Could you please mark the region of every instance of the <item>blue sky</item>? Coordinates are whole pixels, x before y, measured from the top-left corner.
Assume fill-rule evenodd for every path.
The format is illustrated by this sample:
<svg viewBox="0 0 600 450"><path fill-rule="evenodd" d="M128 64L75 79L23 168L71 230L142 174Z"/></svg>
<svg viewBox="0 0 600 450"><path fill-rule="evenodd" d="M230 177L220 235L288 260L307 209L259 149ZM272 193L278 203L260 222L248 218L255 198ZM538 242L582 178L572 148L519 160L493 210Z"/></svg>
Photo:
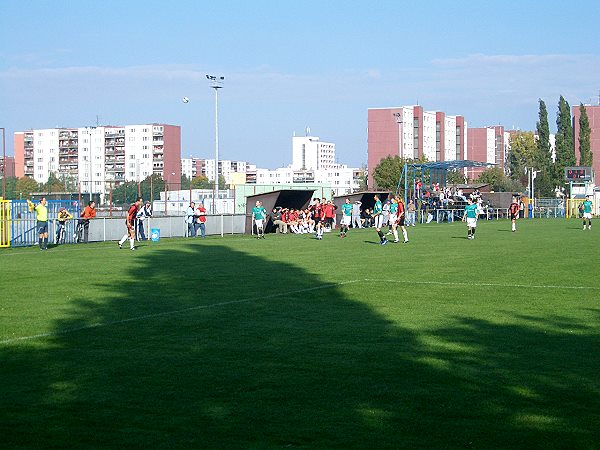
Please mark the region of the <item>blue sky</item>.
<svg viewBox="0 0 600 450"><path fill-rule="evenodd" d="M546 101L552 128L560 94L572 104L597 102L600 88L600 33L597 26L600 2L594 1L388 1L182 1L0 0L0 126L7 129L7 154L12 154L12 132L31 128L74 127L101 124L132 124L158 122L182 125L182 156L214 157L214 95L205 78L206 73L225 76L225 87L219 93L220 156L224 159L248 160L268 169L291 163L291 134L303 134L306 126L324 141L335 142L339 162L357 166L367 161L367 108L421 104L426 109L464 115L471 127L501 124L508 128L534 129L540 97ZM181 102L183 95L192 99L188 105Z"/></svg>

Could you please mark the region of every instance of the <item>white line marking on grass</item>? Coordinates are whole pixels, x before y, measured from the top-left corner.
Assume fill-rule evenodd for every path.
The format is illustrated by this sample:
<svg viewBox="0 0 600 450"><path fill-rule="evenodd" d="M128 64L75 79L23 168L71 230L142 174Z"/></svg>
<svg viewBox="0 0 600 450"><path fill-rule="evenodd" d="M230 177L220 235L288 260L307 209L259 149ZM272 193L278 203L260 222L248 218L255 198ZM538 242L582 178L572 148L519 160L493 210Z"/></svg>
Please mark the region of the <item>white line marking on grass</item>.
<svg viewBox="0 0 600 450"><path fill-rule="evenodd" d="M78 327L33 335L1 340L0 344L9 344L17 342L55 336L63 335L79 331L115 325L161 317L193 311L217 307L269 299L313 291L327 289L354 283L366 281L362 279L354 280L328 284L307 288L268 295L228 301L204 305L200 305L181 309L143 315L115 321L103 323L101 322Z"/></svg>
<svg viewBox="0 0 600 450"><path fill-rule="evenodd" d="M558 285L534 285L516 284L494 283L484 283L462 282L423 281L413 280L400 280L402 279L390 280L367 279L364 281L373 282L390 282L409 284L437 285L460 286L489 287L521 288L544 289L563 289L570 290L568 289L591 290L600 290L600 286L580 286Z"/></svg>

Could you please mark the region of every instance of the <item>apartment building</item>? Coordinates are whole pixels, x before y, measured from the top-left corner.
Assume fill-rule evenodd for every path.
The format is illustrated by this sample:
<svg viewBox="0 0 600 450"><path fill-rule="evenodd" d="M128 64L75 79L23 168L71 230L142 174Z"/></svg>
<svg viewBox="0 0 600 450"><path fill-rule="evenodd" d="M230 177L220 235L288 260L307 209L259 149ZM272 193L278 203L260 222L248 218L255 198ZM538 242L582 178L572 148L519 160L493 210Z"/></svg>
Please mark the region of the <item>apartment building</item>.
<svg viewBox="0 0 600 450"><path fill-rule="evenodd" d="M215 178L215 159L189 158L182 158L182 174L190 178L194 178L201 175L206 177L213 182ZM234 175L241 174L245 175L248 171L256 170L256 165L243 161L219 160L218 165L218 173L224 177L227 184L236 184L235 181L239 178Z"/></svg>
<svg viewBox="0 0 600 450"><path fill-rule="evenodd" d="M593 167L594 173L598 176L600 173L600 105L597 106L585 105L586 112L588 116L590 131L590 148L593 155ZM580 129L579 125L580 113L579 106L572 106L573 125L574 135L574 140L575 152L578 163L580 159L579 144Z"/></svg>
<svg viewBox="0 0 600 450"><path fill-rule="evenodd" d="M443 111L426 111L419 105L387 108L372 108L368 110L368 149L369 187L373 187L372 172L381 160L389 156L398 156L402 158L415 159L424 157L429 161L448 161L465 159L465 153L468 135L467 131L468 125L463 116L446 115Z"/></svg>
<svg viewBox="0 0 600 450"><path fill-rule="evenodd" d="M467 150L465 158L466 159L494 164L506 171L507 167L508 156L510 149L510 133L505 130L503 126L495 126L476 128L470 128L467 140ZM485 168L468 168L465 173L469 179L476 179Z"/></svg>
<svg viewBox="0 0 600 450"><path fill-rule="evenodd" d="M321 141L319 137L308 135L309 129L307 129L307 136L292 136L292 161L291 168L294 170L315 170L328 169L335 166L335 144Z"/></svg>
<svg viewBox="0 0 600 450"><path fill-rule="evenodd" d="M305 170L295 170L291 167L279 168L273 170L265 169L258 169L247 172L246 177L246 184L267 185L318 184L329 185L335 195L345 195L359 190L361 180L364 175L362 169L352 168L345 165L338 165L327 169Z"/></svg>
<svg viewBox="0 0 600 450"><path fill-rule="evenodd" d="M68 128L38 129L14 133L15 175L19 177L28 176L41 183L47 182L51 172L61 179L65 178L77 183L81 192L103 195L111 188L126 181L140 181L153 174L159 175L175 188L180 185L181 161L181 131L179 126L153 123L154 124Z"/></svg>
<svg viewBox="0 0 600 450"><path fill-rule="evenodd" d="M15 176L15 160L13 156L6 156L5 161L0 154L0 171L1 169L0 175L5 175L7 179Z"/></svg>

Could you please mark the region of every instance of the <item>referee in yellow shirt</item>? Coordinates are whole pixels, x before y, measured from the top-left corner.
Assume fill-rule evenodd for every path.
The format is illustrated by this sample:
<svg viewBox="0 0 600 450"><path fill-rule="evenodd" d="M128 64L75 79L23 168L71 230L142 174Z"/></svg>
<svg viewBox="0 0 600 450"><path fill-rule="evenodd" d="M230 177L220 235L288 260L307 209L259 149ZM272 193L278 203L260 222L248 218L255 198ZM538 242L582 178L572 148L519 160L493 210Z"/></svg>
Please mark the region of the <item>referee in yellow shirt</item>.
<svg viewBox="0 0 600 450"><path fill-rule="evenodd" d="M29 200L27 200L29 209L31 211L35 211L37 220L37 231L39 235L39 244L40 250L47 250L48 240L48 212L46 204L47 202L45 197L42 197L39 203L35 205Z"/></svg>

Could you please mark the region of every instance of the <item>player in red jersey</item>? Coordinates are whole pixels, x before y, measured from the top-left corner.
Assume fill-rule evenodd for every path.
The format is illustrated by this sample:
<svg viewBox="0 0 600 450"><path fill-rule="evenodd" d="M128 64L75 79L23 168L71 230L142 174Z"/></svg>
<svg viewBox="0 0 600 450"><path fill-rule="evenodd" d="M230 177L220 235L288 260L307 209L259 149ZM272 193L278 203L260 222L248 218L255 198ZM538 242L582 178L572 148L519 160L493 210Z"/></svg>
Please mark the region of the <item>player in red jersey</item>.
<svg viewBox="0 0 600 450"><path fill-rule="evenodd" d="M315 238L321 241L323 233L323 222L324 212L321 204L319 199L315 199L315 203L311 207L312 218L315 223L315 232L316 230Z"/></svg>
<svg viewBox="0 0 600 450"><path fill-rule="evenodd" d="M397 226L399 226L402 232L403 236L403 241L405 244L409 242L408 239L406 227L405 228L406 210L405 205L403 200L400 196L396 194L395 198L398 204L397 219ZM397 241L397 235L395 235L396 243Z"/></svg>
<svg viewBox="0 0 600 450"><path fill-rule="evenodd" d="M512 224L512 232L516 232L516 220L519 216L519 205L517 201L516 197L512 197L512 202L509 207L509 213Z"/></svg>
<svg viewBox="0 0 600 450"><path fill-rule="evenodd" d="M119 248L122 248L122 244L129 238L130 242L130 250L136 250L134 245L135 241L135 228L134 226L137 213L141 206L143 201L141 197L136 198L136 202L131 205L128 211L126 219L127 232L121 239L118 243Z"/></svg>

